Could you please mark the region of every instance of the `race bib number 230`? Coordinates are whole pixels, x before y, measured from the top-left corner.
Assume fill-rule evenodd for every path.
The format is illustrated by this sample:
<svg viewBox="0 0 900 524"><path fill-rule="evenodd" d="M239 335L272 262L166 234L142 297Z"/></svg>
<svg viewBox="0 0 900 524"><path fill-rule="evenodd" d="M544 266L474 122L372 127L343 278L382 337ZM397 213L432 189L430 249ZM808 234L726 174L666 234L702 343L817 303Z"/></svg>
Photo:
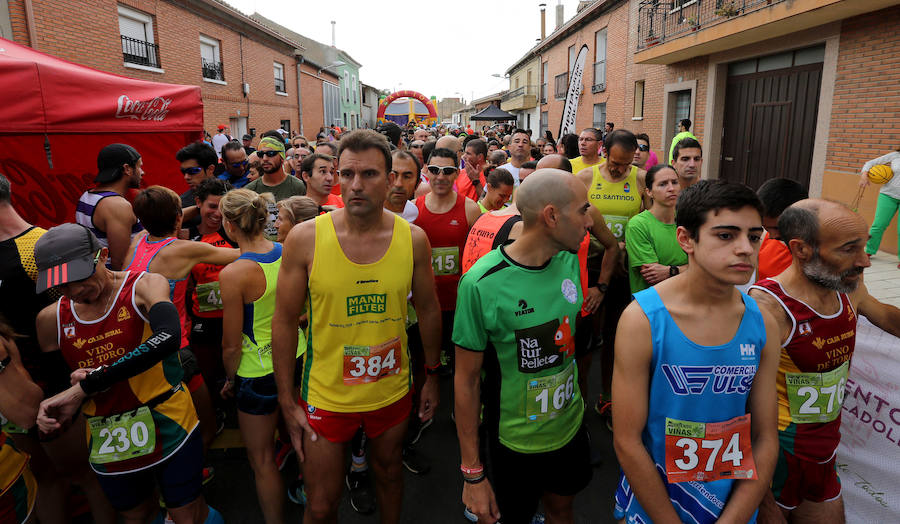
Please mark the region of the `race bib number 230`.
<svg viewBox="0 0 900 524"><path fill-rule="evenodd" d="M711 481L723 479L757 479L757 473L752 454L750 436L750 415L746 414L724 422L716 423L693 422L666 418L665 435L665 459L667 480L671 483L695 481Z"/></svg>
<svg viewBox="0 0 900 524"><path fill-rule="evenodd" d="M155 424L148 406L143 406L134 411L108 417L93 417L87 420L91 433L91 439L90 462L94 464L103 464L122 461L147 455L154 451L156 444Z"/></svg>

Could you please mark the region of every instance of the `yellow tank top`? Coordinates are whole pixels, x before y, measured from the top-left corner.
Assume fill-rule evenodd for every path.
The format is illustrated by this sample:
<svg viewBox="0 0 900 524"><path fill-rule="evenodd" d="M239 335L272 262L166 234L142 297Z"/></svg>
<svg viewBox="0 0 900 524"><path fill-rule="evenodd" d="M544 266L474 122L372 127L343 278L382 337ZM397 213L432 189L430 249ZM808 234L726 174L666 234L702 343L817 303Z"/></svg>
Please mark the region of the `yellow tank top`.
<svg viewBox="0 0 900 524"><path fill-rule="evenodd" d="M638 167L631 165L631 170L624 180L614 184L603 178L599 168L601 164L593 166L592 171L593 175L589 195L589 200L603 215L611 232L620 241L624 241L625 227L629 219L639 213L641 209L641 198L637 180Z"/></svg>
<svg viewBox="0 0 900 524"><path fill-rule="evenodd" d="M10 437L0 430L0 495L5 494L8 489L19 479L27 467L29 455L18 450Z"/></svg>
<svg viewBox="0 0 900 524"><path fill-rule="evenodd" d="M603 162L603 158L599 156L599 160L597 164L589 164L585 162L582 156L580 156L569 160L572 167L572 171L573 175L578 175L579 172L588 167L601 164Z"/></svg>
<svg viewBox="0 0 900 524"><path fill-rule="evenodd" d="M379 261L369 264L356 264L346 257L338 241L331 214L316 217L315 252L309 279L309 321L308 342L301 391L302 397L311 408L321 408L329 411L349 413L372 411L394 403L408 393L411 382L406 334L407 298L410 292L413 272L413 250L409 222L395 215L392 240L386 253Z"/></svg>

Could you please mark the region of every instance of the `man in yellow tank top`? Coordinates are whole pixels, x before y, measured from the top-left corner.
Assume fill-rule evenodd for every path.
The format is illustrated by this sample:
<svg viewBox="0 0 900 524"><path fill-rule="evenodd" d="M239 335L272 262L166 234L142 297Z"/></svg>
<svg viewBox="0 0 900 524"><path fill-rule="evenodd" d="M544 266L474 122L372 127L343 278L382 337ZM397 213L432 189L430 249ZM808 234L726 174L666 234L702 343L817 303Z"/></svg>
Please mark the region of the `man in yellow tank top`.
<svg viewBox="0 0 900 524"><path fill-rule="evenodd" d="M607 134L604 140L606 156L603 162L579 173L578 177L588 189L589 201L604 217L610 230L619 242L620 247L627 247L625 227L629 219L637 214L650 203L643 201L645 171L631 165L638 145L635 135L626 129L617 129ZM611 402L610 398L614 340L619 317L631 298L628 275L623 263L618 263L603 297L603 307L600 313L602 324L602 342L601 365L603 378L601 395L595 406L595 410L610 423L611 419ZM588 267L588 277L591 282L596 281L598 257L589 256Z"/></svg>
<svg viewBox="0 0 900 524"><path fill-rule="evenodd" d="M339 155L339 178L345 207L294 227L285 241L273 322L273 361L280 403L295 448L303 462L308 501L303 522L314 523L336 522L348 444L360 425L371 440L381 523L398 523L402 498L401 447L411 409L409 358L406 336L407 297L411 290L420 326L428 376L422 390L418 411L422 421L432 418L438 401L437 371L440 345L440 312L432 270L430 245L422 229L382 208L393 175L390 151L383 138L372 130L357 130L342 137ZM293 375L297 340L296 321L307 303L309 319L308 343L298 405Z"/></svg>
<svg viewBox="0 0 900 524"><path fill-rule="evenodd" d="M584 170L601 163L603 160L600 155L600 147L602 140L602 133L598 130L594 128L586 128L580 134L578 140L578 148L581 156L571 159L572 171L576 176Z"/></svg>

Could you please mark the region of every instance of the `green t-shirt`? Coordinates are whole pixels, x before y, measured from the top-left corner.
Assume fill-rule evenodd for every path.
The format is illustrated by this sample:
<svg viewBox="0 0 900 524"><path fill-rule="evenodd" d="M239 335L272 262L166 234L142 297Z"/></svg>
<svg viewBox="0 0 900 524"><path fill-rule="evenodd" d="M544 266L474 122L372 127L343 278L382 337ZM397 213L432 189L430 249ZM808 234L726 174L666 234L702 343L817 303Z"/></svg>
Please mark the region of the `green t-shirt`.
<svg viewBox="0 0 900 524"><path fill-rule="evenodd" d="M561 448L573 438L581 425L584 407L579 389L574 349L575 324L583 299L579 282L579 265L577 255L567 252L557 253L544 267L524 267L511 260L500 247L480 258L462 278L459 285L452 341L461 348L484 353L484 418L492 437L510 449L523 453L541 453Z"/></svg>
<svg viewBox="0 0 900 524"><path fill-rule="evenodd" d="M243 187L260 194L268 192L272 193L276 202L286 199L292 196L302 196L306 195L306 186L304 182L295 176L288 175L285 180L275 186L264 185L262 176ZM265 227L265 235L268 240L275 241L277 238L277 229L274 224L278 214L278 208L273 204L268 206L269 215Z"/></svg>
<svg viewBox="0 0 900 524"><path fill-rule="evenodd" d="M679 245L676 236L677 225L661 223L648 209L629 219L626 228L626 247L628 258L630 287L633 294L650 286L640 273L640 266L644 264L657 263L668 266L674 265L679 266L687 264L689 258Z"/></svg>

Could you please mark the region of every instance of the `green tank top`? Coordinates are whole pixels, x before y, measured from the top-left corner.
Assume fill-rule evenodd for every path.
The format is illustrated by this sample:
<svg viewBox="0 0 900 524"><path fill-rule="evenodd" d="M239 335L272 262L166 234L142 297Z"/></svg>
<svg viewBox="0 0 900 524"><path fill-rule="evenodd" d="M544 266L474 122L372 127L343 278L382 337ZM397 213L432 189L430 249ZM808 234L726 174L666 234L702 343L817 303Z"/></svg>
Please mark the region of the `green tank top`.
<svg viewBox="0 0 900 524"><path fill-rule="evenodd" d="M236 374L244 378L257 378L273 373L271 324L275 308L275 298L277 279L281 261L282 245L276 242L273 249L267 253L244 253L239 258L256 262L263 271L266 281L266 289L262 296L252 303L244 305L242 336L242 357ZM306 346L304 333L299 329L297 357Z"/></svg>

